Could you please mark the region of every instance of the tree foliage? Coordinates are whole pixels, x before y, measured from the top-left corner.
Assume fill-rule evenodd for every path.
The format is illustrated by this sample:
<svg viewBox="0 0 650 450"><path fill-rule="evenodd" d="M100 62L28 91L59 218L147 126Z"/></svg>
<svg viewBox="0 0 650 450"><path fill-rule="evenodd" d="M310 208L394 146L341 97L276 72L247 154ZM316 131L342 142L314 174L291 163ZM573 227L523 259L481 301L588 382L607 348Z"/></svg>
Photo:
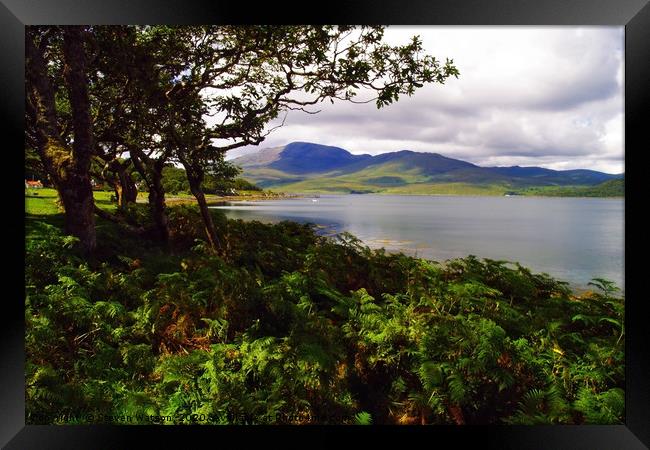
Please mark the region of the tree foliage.
<svg viewBox="0 0 650 450"><path fill-rule="evenodd" d="M449 76L458 76L458 71L450 59L443 63L423 52L421 41L416 36L406 45L390 46L382 42L384 27L312 26L129 26L27 27L27 94L28 146L39 149L40 159L63 199L68 227L89 252L95 247L92 197L89 182L91 159L105 168L99 172L116 191L120 208L135 201L135 186L130 171L131 164L146 185L156 234L164 242L169 235L162 170L171 162L183 165L191 193L196 197L211 247L217 250L220 241L207 209L203 186L209 173L229 180L235 175L222 163L226 151L243 146L260 144L271 131L268 123L290 110L304 110L325 100L355 101L359 93L370 92L378 108L388 105L428 83L443 83ZM65 188L66 180L72 180L72 188ZM68 194L74 189L85 196Z"/></svg>

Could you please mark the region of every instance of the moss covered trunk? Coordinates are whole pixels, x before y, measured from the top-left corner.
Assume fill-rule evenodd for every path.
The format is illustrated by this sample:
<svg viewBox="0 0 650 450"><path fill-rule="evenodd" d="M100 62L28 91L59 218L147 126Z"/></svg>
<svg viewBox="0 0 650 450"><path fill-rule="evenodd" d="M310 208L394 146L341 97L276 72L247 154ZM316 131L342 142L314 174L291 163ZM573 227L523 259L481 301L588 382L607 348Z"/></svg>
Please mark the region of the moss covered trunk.
<svg viewBox="0 0 650 450"><path fill-rule="evenodd" d="M48 75L46 63L43 54L46 42L42 40L38 44L34 41L35 35L31 30L26 35L27 77L29 81L27 110L35 118L37 147L42 161L52 181L56 187L65 211L65 232L79 238L82 249L87 253L94 251L96 244L94 209L94 202L89 172L93 148L92 124L89 110L90 106L86 75L86 58L84 46L84 31L82 27L66 27L63 34L64 74L65 83L70 103L74 138L71 148L62 140L53 91Z"/></svg>
<svg viewBox="0 0 650 450"><path fill-rule="evenodd" d="M88 82L86 76L86 55L84 47L84 32L83 27L70 27L65 29L63 48L65 61L64 74L72 112L74 139L72 147L72 155L61 191L62 199L66 212L66 231L80 238L82 247L87 251L93 251L96 246L96 239L93 195L89 173L93 151L93 140L92 121L90 115L90 102L88 92Z"/></svg>

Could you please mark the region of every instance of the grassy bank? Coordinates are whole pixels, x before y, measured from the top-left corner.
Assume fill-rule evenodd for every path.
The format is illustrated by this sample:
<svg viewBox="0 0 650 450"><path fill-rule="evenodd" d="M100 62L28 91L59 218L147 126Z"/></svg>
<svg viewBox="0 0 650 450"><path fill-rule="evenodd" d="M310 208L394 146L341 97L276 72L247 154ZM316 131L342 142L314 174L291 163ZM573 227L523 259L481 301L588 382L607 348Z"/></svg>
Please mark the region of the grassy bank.
<svg viewBox="0 0 650 450"><path fill-rule="evenodd" d="M367 248L349 234L334 239L317 236L309 226L286 222L274 225L228 220L216 210L213 214L225 252L219 257L206 249L199 212L192 205L180 204L169 207L172 241L166 246L129 234L98 218L98 253L88 260L75 252L74 238L63 236L54 197L43 190L26 198L26 423L205 424L253 423L258 424L545 424L622 423L624 419L624 299L609 282L596 280L592 291L576 295L565 284L521 267L470 257L443 264ZM135 205L136 216L147 222L146 205ZM114 205L97 192L99 207L113 209Z"/></svg>
<svg viewBox="0 0 650 450"><path fill-rule="evenodd" d="M25 191L25 197L26 213L33 215L56 214L60 211L56 203L57 194L55 189L49 188L31 189ZM256 200L260 200L280 198L287 198L289 195L282 193L278 193L271 191L241 191L234 195L220 195L206 194L206 199L209 204L227 201ZM94 191L94 195L95 203L101 208L110 212L115 212L117 205L111 198L115 196L112 191ZM189 204L196 204L196 199L191 194L183 193L166 195L166 203L170 205ZM137 203L144 204L148 201L146 192L139 192L137 198Z"/></svg>
<svg viewBox="0 0 650 450"><path fill-rule="evenodd" d="M223 195L205 194L206 200L209 205L221 203L225 201L254 201L267 200L292 197L296 196L283 193L279 193L271 191L238 191L237 195ZM195 197L190 194L184 193L178 193L180 194L168 195L166 197L166 203L169 205L192 204L196 203ZM137 200L141 203L147 203L146 197L142 196L144 198Z"/></svg>
<svg viewBox="0 0 650 450"><path fill-rule="evenodd" d="M62 211L57 204L57 193L55 189L49 188L31 189L25 191L25 206L27 215L36 216L47 216L62 213ZM111 201L112 192L102 191L95 191L94 194L95 203L101 208L110 212L114 212L117 207L116 203ZM141 195L139 193L139 201Z"/></svg>

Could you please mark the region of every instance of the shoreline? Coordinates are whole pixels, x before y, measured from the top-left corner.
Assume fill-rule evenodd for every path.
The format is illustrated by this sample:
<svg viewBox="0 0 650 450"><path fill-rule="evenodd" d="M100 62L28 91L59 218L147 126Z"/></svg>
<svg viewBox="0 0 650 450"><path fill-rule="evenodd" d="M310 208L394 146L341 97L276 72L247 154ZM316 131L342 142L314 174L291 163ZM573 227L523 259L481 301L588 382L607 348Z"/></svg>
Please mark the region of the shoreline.
<svg viewBox="0 0 650 450"><path fill-rule="evenodd" d="M447 261L475 254L470 251L464 255L453 256L445 259L435 258L427 247L415 246L403 240L383 239L363 239L355 234L363 244L373 250L383 249L389 254L402 253L408 256L437 262L443 264ZM592 278L582 277L586 274L574 274L572 267L564 267L561 263L559 267L551 268L546 265L545 269L533 269L533 273L540 274L545 273L554 279L567 282L570 289L575 292L586 292L594 289L587 284L595 278L602 277L612 281L620 279L618 275L610 275L614 278L596 275ZM346 231L323 221L328 221L330 217L320 217L320 221L312 220L316 233L325 237L335 238L336 235ZM248 206L241 205L249 209L254 213L252 208L263 207L263 202L251 201ZM615 285L624 293L625 279L623 274L623 279L615 281ZM268 223L277 223L270 216L265 219L260 218L252 219ZM584 198L621 200L620 198L606 197L586 197ZM305 221L296 218L286 219L298 223L305 223ZM469 196L465 195L457 197L473 198L478 199L483 196ZM375 201L382 202L378 194L362 194L378 197ZM519 262L516 257L508 263L513 265ZM530 262L523 263L523 267L532 267ZM424 197L436 197L429 195L419 195L424 201ZM330 201L338 202L335 197L330 197ZM235 216L240 219L247 220L245 216ZM224 204L224 211L228 211L228 205ZM342 198L346 195L355 195L353 194L343 194L338 198ZM498 204L510 204L507 200ZM290 202L282 202L289 207ZM561 197L565 198L578 198L576 197ZM512 203L516 206L521 203ZM236 210L238 205L233 205ZM495 259L489 257L484 259ZM456 201L461 202L461 198ZM545 204L541 201L540 205ZM431 255L429 257L423 255Z"/></svg>
<svg viewBox="0 0 650 450"><path fill-rule="evenodd" d="M421 259L439 264L444 267L450 261L461 259L474 255L471 253L445 259L436 259L419 256L418 253L422 248L391 246L392 239L368 240L364 240L359 238L360 242L372 250L383 250L389 254L402 254L409 257L417 259ZM533 274L538 275L544 274L557 281L565 282L573 295L580 295L590 292L594 292L594 289L587 284L598 277L591 278L588 282L578 283L543 271L533 270L528 263L521 266L531 270ZM342 233L346 232L345 230L333 232L331 226L326 224L312 222L315 233L323 237L331 239ZM622 284L615 282L615 286L620 289L621 294L625 295L624 280ZM506 260L506 264L512 269L521 262ZM494 258L475 256L481 261ZM273 220L263 221L263 223L272 224L277 223ZM306 223L294 220L289 221L301 224Z"/></svg>
<svg viewBox="0 0 650 450"><path fill-rule="evenodd" d="M222 202L235 201L259 201L285 199L300 198L317 198L322 195L332 195L336 196L355 195L400 196L427 197L491 197L495 198L506 197L535 198L562 198L585 199L611 199L624 200L626 196L565 196L543 195L505 195L483 194L468 194L408 193L371 192L367 193L331 192L305 192L301 193L273 192L267 193L244 195L231 195L221 196L210 194L205 194L208 205L214 205ZM196 203L196 198L189 194L182 195L165 195L165 202L171 205L189 203ZM145 191L139 193L136 203L148 203ZM39 189L26 190L27 197L39 197L38 193Z"/></svg>
<svg viewBox="0 0 650 450"><path fill-rule="evenodd" d="M308 192L304 193L285 193L274 198L312 198L316 196L327 195L343 196L348 195L370 195L393 196L406 196L429 197L492 197L496 198L505 197L534 198L565 198L588 199L625 199L625 196L564 196L542 195L508 195L478 194L439 194L433 193L429 194L423 193L422 194L416 193L397 193L379 192L359 193L337 192ZM248 198L253 199L250 197L239 197L242 198ZM266 199L273 199L271 198L263 198Z"/></svg>
<svg viewBox="0 0 650 450"><path fill-rule="evenodd" d="M271 194L249 195L234 195L220 196L209 194L205 194L207 206L213 206L221 204L219 203L238 201L259 201L283 199L294 198L300 198L300 195L272 193ZM179 196L177 195L165 195L165 202L167 205L196 204L197 200L194 196L188 195ZM136 203L146 204L148 201L146 197L136 199Z"/></svg>
<svg viewBox="0 0 650 450"><path fill-rule="evenodd" d="M298 198L314 198L317 194L301 194L272 193L267 195L252 194L248 195L241 195L219 196L211 195L205 196L209 206L223 206L223 204L229 202L248 201L252 203L261 203L265 201L272 200ZM363 244L374 250L383 248L389 253L403 253L408 256L420 258L417 254L420 249L406 246L392 246L390 240L382 240L383 242L366 241L362 240ZM196 204L196 200L193 196L187 195L181 196L172 196L168 197L169 205L192 204ZM42 192L26 192L26 199L37 199L50 200L50 197L55 197L57 193L48 191ZM331 226L326 224L313 223L320 230L315 230L318 234L331 237L339 232L332 233ZM587 285L563 280L568 282L571 289L575 291L586 291L591 290ZM622 283L616 283L616 286L620 288L622 293L624 293L625 280L623 278ZM147 199L144 196L138 199L138 204L146 203ZM444 264L445 260L441 260L422 258ZM584 197L587 198L621 198L619 197ZM418 194L418 196L436 196L438 195ZM455 195L461 197L473 197L465 195ZM549 275L555 279L560 279L554 275ZM576 197L562 197L565 198L578 198ZM44 212L44 214L49 214L52 212ZM352 194L339 194L342 195L354 195ZM356 195L368 195L366 194L353 194ZM324 230L327 234L321 234ZM301 223L298 221L294 220L294 222ZM275 221L269 221L270 224Z"/></svg>

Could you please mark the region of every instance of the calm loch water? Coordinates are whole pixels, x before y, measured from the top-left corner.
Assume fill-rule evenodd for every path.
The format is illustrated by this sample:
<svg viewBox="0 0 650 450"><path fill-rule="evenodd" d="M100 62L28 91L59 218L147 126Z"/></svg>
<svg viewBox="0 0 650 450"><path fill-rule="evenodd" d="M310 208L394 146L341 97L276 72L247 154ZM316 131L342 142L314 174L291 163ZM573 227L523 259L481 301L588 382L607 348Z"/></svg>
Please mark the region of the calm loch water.
<svg viewBox="0 0 650 450"><path fill-rule="evenodd" d="M516 261L536 272L544 272L582 289L592 278L599 277L613 281L622 289L624 280L624 199L574 198L430 196L366 195L324 195L319 198L302 198L255 202L235 202L217 208L224 210L228 217L269 222L284 220L315 223L322 226L322 233L351 232L372 248L384 248L442 262L448 259L472 254L482 258Z"/></svg>

